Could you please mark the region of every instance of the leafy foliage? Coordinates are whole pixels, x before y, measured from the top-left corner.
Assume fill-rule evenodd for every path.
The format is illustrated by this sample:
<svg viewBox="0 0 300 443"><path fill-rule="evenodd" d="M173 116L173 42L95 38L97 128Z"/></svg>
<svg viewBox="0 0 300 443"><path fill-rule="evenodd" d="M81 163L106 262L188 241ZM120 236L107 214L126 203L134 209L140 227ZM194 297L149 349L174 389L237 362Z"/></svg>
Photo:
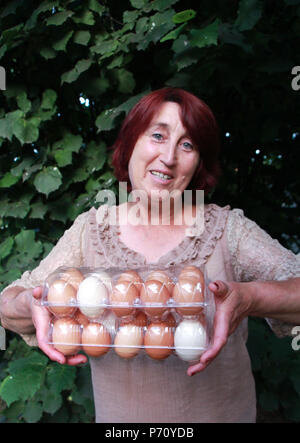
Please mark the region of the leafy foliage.
<svg viewBox="0 0 300 443"><path fill-rule="evenodd" d="M204 99L214 111L219 123L223 149L222 162L224 172L219 186L209 198L216 203L240 208L286 247L299 253L300 244L298 224L299 216L299 93L291 89L292 71L299 46L300 2L293 0L237 0L233 1L133 0L127 1L28 0L21 2L7 0L0 3L0 63L7 71L7 90L0 92L0 221L1 234L0 257L0 281L2 289L25 271L33 269L49 252L58 239L79 214L97 205L96 196L100 189L118 190L111 166L111 154L108 149L126 112L148 91L167 85L183 87ZM0 356L0 394L6 405L2 412L2 421L91 421L93 417L92 396L90 388L89 367L79 368L60 367L47 359L36 349L27 347L20 338L10 333L8 350ZM299 421L299 385L296 375L300 368L299 357L290 347L290 339L278 340L261 321L251 321L249 346L257 387L258 401L263 410L279 410L290 420ZM26 378L29 383L21 383L21 377Z"/></svg>

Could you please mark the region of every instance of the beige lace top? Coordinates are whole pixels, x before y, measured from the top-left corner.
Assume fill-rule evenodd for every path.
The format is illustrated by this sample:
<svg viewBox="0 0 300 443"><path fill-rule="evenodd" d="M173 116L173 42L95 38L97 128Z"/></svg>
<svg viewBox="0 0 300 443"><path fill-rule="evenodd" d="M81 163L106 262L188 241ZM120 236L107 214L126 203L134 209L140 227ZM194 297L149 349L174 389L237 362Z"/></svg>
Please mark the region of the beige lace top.
<svg viewBox="0 0 300 443"><path fill-rule="evenodd" d="M156 361L149 358L145 353L141 352L133 359L129 360L122 359L110 351L104 357L90 359L97 422L138 422L176 423L201 422L256 422L256 405L255 386L246 345L247 335L247 318L230 337L226 345L218 356L205 371L190 377L186 375L187 363L172 355L164 361ZM283 280L300 275L300 257L281 246L277 240L273 239L254 222L248 219L241 210L209 204L205 206L205 230L200 236L185 237L179 245L164 255L155 263L165 267L181 264L205 265L209 281L219 279L224 281ZM91 267L110 267L131 268L146 265L147 261L143 255L127 247L119 238L120 227L108 223L109 207L105 204L104 219L99 225L96 220L96 212L94 208L78 216L71 228L67 230L47 257L32 272L26 271L21 278L10 285L28 288L43 284L48 275L60 266ZM278 336L289 335L293 326L271 319L266 319L274 331ZM36 345L35 336L23 336L27 343Z"/></svg>

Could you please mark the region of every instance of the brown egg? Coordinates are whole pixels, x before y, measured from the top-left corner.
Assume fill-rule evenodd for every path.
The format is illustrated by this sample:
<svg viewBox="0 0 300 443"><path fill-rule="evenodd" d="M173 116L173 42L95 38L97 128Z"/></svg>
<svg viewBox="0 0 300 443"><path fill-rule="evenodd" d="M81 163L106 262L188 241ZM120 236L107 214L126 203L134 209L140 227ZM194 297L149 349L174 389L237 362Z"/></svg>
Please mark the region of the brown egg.
<svg viewBox="0 0 300 443"><path fill-rule="evenodd" d="M172 328L176 327L176 321L172 313L168 313L168 314L164 319L163 317L163 322L167 325Z"/></svg>
<svg viewBox="0 0 300 443"><path fill-rule="evenodd" d="M131 315L135 309L134 305L135 301L139 298L139 292L136 286L131 281L127 280L118 280L116 284L113 286L113 290L110 296L110 303L112 311L119 317L124 316Z"/></svg>
<svg viewBox="0 0 300 443"><path fill-rule="evenodd" d="M70 284L75 287L76 290L78 290L78 288L81 282L83 281L84 277L83 275L78 269L74 268L70 268L63 272L60 277L61 279L66 281Z"/></svg>
<svg viewBox="0 0 300 443"><path fill-rule="evenodd" d="M65 355L74 355L79 351L81 342L81 333L80 326L74 319L70 318L60 318L54 321L52 332L52 342L55 348L56 349L61 352Z"/></svg>
<svg viewBox="0 0 300 443"><path fill-rule="evenodd" d="M120 327L115 337L114 343L115 347L115 351L120 357L125 358L132 358L138 354L143 344L143 332L142 328L133 323L128 323L130 324L125 324Z"/></svg>
<svg viewBox="0 0 300 443"><path fill-rule="evenodd" d="M146 352L151 358L161 360L167 358L173 351L172 347L174 346L174 337L172 329L167 323L163 322L159 323L153 323L149 325L146 331L144 339L144 344Z"/></svg>
<svg viewBox="0 0 300 443"><path fill-rule="evenodd" d="M105 327L100 323L93 322L83 327L82 336L82 340L81 338L83 349L87 355L94 357L98 357L105 354L109 351L111 342L111 338L109 333Z"/></svg>
<svg viewBox="0 0 300 443"><path fill-rule="evenodd" d="M73 305L76 304L76 289L69 283L64 280L59 279L55 281L51 284L49 288L47 297L48 307L51 312L57 316L61 317L66 316L70 316L74 314L77 308Z"/></svg>
<svg viewBox="0 0 300 443"><path fill-rule="evenodd" d="M170 293L171 294L173 290L174 284L172 279L163 271L159 270L154 270L156 271L153 271L147 276L146 281L153 280L159 281L164 284Z"/></svg>
<svg viewBox="0 0 300 443"><path fill-rule="evenodd" d="M136 286L139 291L143 282L142 278L140 276L136 271L132 270L129 270L124 272L119 276L118 280L121 281L128 281L132 282Z"/></svg>
<svg viewBox="0 0 300 443"><path fill-rule="evenodd" d="M191 266L193 265L189 266L184 267L180 273L178 280L179 280L182 278L196 278L204 287L204 278L203 274L201 270L195 266Z"/></svg>
<svg viewBox="0 0 300 443"><path fill-rule="evenodd" d="M147 326L148 320L147 315L142 310L138 310L138 311L132 322L138 326L143 328L143 327Z"/></svg>
<svg viewBox="0 0 300 443"><path fill-rule="evenodd" d="M80 325L85 326L89 324L89 319L78 309L75 313L73 317Z"/></svg>
<svg viewBox="0 0 300 443"><path fill-rule="evenodd" d="M173 299L177 305L184 304L196 304L196 306L177 306L176 309L177 312L182 315L197 315L203 310L203 306L198 304L204 302L204 297L203 288L200 282L196 278L188 277L181 277L179 281L176 284L173 291Z"/></svg>
<svg viewBox="0 0 300 443"><path fill-rule="evenodd" d="M145 312L149 315L154 317L162 315L165 311L167 309L166 304L170 297L170 294L167 288L160 281L154 280L148 280L143 284L141 289L140 296L141 301L145 307L144 308Z"/></svg>

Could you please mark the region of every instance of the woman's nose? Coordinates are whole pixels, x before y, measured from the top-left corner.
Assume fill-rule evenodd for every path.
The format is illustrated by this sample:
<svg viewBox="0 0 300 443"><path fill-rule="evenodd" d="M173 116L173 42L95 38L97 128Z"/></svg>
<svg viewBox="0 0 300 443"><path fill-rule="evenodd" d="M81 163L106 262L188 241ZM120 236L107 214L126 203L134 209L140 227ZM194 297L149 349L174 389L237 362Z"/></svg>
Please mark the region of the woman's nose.
<svg viewBox="0 0 300 443"><path fill-rule="evenodd" d="M160 159L166 166L171 167L175 165L177 158L176 159L177 154L176 145L171 143L168 143L170 144L164 146L162 150L160 155Z"/></svg>

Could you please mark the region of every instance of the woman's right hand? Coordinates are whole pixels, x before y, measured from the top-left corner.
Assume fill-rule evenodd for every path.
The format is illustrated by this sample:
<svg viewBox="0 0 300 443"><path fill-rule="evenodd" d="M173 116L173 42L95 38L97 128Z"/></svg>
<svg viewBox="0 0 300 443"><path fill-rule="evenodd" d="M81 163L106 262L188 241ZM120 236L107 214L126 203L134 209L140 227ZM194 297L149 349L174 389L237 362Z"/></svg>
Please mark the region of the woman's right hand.
<svg viewBox="0 0 300 443"><path fill-rule="evenodd" d="M37 287L32 290L32 302L31 304L32 320L36 330L36 335L38 343L39 348L52 360L62 364L74 365L83 364L87 362L87 358L84 354L79 354L72 356L65 356L54 348L53 345L47 343L48 332L50 323L52 316L48 309L40 304L42 293L42 287Z"/></svg>

